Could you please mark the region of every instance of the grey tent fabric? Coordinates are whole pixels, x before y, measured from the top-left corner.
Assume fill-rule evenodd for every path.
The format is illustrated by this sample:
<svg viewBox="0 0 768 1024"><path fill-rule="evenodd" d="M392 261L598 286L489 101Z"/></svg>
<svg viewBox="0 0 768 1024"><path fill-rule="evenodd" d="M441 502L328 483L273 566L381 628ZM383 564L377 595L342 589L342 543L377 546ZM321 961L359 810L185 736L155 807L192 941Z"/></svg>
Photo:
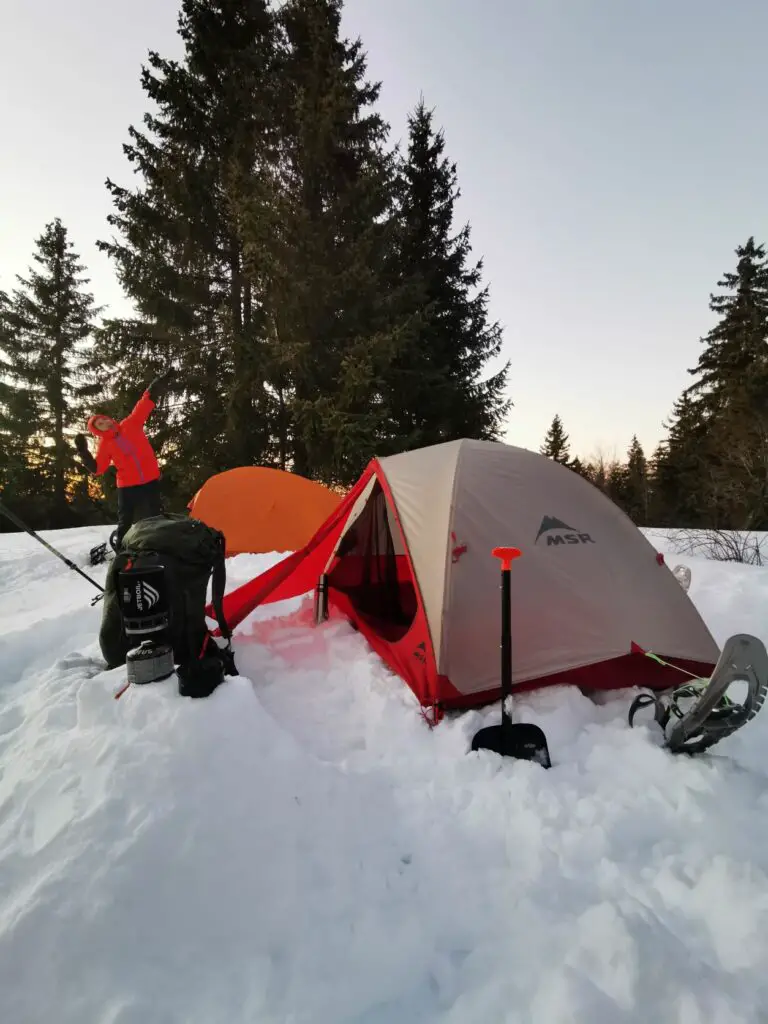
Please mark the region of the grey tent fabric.
<svg viewBox="0 0 768 1024"><path fill-rule="evenodd" d="M535 452L502 443L464 439L387 457L379 461L402 529L422 599L440 675L445 676L462 695L476 694L499 686L499 566L490 553L498 545L516 545L523 553L512 572L513 678L519 684L628 655L633 642L666 657L714 664L719 649L697 610L666 565L659 564L654 548L623 511L580 475Z"/></svg>

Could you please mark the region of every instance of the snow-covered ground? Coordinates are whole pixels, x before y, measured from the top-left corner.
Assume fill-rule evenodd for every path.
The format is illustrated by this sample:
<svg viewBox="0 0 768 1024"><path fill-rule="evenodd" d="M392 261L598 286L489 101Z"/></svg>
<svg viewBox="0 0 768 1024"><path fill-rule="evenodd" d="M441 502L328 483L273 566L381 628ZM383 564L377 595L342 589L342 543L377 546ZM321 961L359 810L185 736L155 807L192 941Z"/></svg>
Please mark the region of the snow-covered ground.
<svg viewBox="0 0 768 1024"><path fill-rule="evenodd" d="M239 632L237 656L240 672L205 701L180 699L173 681L128 691L116 702L124 671L100 672L97 640L100 606L90 608L91 588L29 537L0 534L0 1021L4 1024L424 1024L630 1024L753 1024L768 1019L768 712L700 759L675 758L661 749L652 728L627 728L630 693L617 693L598 706L575 691L557 689L518 698L524 717L546 728L554 768L467 753L470 738L499 708L447 720L429 732L408 690L381 665L359 636L337 620L313 630L302 603L258 611ZM738 630L768 639L768 570L669 555L693 568L691 595L720 642ZM89 547L107 535L102 529L46 535L83 567ZM251 576L275 558L243 556L229 563L230 587Z"/></svg>

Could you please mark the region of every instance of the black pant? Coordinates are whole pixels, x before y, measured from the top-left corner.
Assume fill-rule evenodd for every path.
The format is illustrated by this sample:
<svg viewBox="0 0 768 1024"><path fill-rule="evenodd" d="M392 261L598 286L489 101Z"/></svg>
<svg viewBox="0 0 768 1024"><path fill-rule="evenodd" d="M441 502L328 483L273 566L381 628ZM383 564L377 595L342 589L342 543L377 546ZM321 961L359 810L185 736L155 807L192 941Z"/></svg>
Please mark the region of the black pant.
<svg viewBox="0 0 768 1024"><path fill-rule="evenodd" d="M118 549L122 544L123 537L133 523L141 519L162 514L162 505L159 480L154 480L143 484L126 487L118 488L118 522L115 540L115 545Z"/></svg>

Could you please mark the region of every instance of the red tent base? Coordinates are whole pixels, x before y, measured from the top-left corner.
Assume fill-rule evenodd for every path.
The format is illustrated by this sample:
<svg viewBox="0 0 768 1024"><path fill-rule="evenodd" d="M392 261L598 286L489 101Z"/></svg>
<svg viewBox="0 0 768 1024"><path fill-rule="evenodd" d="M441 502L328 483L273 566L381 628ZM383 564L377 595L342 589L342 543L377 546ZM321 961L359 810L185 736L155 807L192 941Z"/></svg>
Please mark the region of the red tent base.
<svg viewBox="0 0 768 1024"><path fill-rule="evenodd" d="M573 685L585 692L638 688L662 690L674 687L685 681L686 675L681 671L662 665L639 653L630 653L620 657L519 683L513 683L513 693L528 692L550 686L563 685ZM446 694L435 703L444 710L458 710L478 707L500 700L500 687L468 695L459 694L446 677L439 677L440 690ZM696 677L708 678L714 669L715 664L682 659L666 658L669 663Z"/></svg>

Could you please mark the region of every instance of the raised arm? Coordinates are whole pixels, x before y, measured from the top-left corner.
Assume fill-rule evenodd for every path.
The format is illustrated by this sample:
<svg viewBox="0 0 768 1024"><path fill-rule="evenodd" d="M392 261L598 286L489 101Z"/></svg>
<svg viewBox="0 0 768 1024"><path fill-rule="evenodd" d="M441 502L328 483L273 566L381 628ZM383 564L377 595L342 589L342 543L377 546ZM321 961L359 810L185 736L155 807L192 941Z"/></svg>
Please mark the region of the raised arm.
<svg viewBox="0 0 768 1024"><path fill-rule="evenodd" d="M164 392L173 370L169 368L165 373L154 378L125 421L143 426L146 422L151 412Z"/></svg>
<svg viewBox="0 0 768 1024"><path fill-rule="evenodd" d="M130 413L123 422L125 424L135 424L142 426L145 424L151 412L155 407L155 402L151 396L149 388L147 389L140 398Z"/></svg>

